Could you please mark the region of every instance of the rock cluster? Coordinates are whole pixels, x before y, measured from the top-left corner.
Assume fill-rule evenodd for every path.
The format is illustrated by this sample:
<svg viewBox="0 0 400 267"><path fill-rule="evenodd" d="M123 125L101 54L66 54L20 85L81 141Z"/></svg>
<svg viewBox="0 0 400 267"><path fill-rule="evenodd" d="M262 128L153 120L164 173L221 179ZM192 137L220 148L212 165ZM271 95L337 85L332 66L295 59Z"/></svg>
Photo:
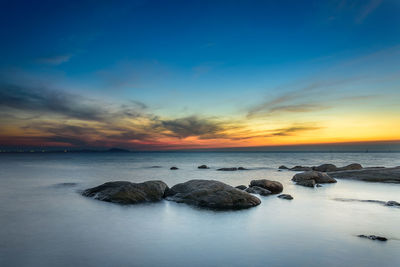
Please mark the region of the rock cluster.
<svg viewBox="0 0 400 267"><path fill-rule="evenodd" d="M337 181L333 178L332 178L327 174L322 172L314 171L305 171L307 172L297 173L297 174L293 176L292 181L296 182L297 185L300 185L308 187L314 187L316 183L317 184L330 183L336 183Z"/></svg>

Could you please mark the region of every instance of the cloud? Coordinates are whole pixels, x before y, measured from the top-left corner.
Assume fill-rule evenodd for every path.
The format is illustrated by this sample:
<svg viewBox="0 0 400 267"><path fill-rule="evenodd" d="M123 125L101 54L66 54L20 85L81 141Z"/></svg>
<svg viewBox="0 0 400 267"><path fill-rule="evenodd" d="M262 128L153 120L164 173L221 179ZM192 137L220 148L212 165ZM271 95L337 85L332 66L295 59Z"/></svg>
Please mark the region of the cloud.
<svg viewBox="0 0 400 267"><path fill-rule="evenodd" d="M224 137L223 133L222 135L223 128L220 123L215 122L210 120L198 118L197 116L191 116L172 120L160 120L160 127L170 131L169 135L180 138L184 138L192 136L197 136L201 139L212 139Z"/></svg>
<svg viewBox="0 0 400 267"><path fill-rule="evenodd" d="M71 59L72 55L68 54L64 55L59 55L48 57L39 58L38 61L39 63L51 65L59 65L69 61Z"/></svg>
<svg viewBox="0 0 400 267"><path fill-rule="evenodd" d="M274 131L272 134L272 136L287 136L294 135L299 132L315 130L321 129L323 127L311 126L302 126L296 125L298 126L292 126L284 128L274 130Z"/></svg>
<svg viewBox="0 0 400 267"><path fill-rule="evenodd" d="M380 6L383 1L384 0L370 0L361 10L359 14L356 18L355 20L357 24L361 24L368 16Z"/></svg>

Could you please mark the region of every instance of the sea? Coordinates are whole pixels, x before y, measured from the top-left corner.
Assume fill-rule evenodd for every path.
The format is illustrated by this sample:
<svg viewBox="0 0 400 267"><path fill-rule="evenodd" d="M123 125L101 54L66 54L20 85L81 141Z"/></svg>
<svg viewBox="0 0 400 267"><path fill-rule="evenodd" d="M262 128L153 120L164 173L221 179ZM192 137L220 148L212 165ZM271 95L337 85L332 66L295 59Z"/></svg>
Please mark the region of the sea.
<svg viewBox="0 0 400 267"><path fill-rule="evenodd" d="M400 266L400 209L372 202L338 201L337 198L387 201L392 200L400 202L400 184L369 183L360 181L341 179L336 183L313 189L295 185L291 180L295 172L278 170L278 166L283 165L290 167L297 165L312 166L327 163L343 166L352 163L360 163L365 167L382 166L389 167L400 166L400 153L301 153L243 152L167 152L111 153L0 153L0 266L213 266ZM259 206L245 210L231 211L219 211L204 209L168 201L124 206L95 200L81 195L82 190L110 181L122 181L141 182L149 180L162 180L170 186L192 179L211 179L221 181L233 186L248 185L252 179L268 179L282 182L284 188L283 193L292 195L294 200L286 200L271 196L258 196L262 202ZM359 234L384 236L389 239L385 242L375 241L358 237ZM242 166L250 170L229 172L217 171L217 168ZM202 164L208 165L211 169L197 169ZM169 170L174 165L179 170Z"/></svg>

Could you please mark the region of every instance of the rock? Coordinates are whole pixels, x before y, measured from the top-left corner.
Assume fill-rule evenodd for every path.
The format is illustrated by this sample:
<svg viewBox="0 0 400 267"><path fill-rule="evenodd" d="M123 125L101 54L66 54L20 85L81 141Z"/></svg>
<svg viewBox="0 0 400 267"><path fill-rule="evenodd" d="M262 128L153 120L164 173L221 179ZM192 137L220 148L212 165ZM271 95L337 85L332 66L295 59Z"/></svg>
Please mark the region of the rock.
<svg viewBox="0 0 400 267"><path fill-rule="evenodd" d="M238 170L249 170L246 168L242 167L238 167Z"/></svg>
<svg viewBox="0 0 400 267"><path fill-rule="evenodd" d="M312 180L304 180L296 182L296 185L302 185L300 186L310 187L314 188L315 184L315 180L311 179Z"/></svg>
<svg viewBox="0 0 400 267"><path fill-rule="evenodd" d="M278 195L278 198L289 200L295 199L290 195L288 194L280 194L282 195Z"/></svg>
<svg viewBox="0 0 400 267"><path fill-rule="evenodd" d="M385 241L389 240L385 237L372 235L366 236L368 235L358 235L358 237L362 238L366 238L372 240Z"/></svg>
<svg viewBox="0 0 400 267"><path fill-rule="evenodd" d="M324 187L320 184L317 184L314 186L319 187Z"/></svg>
<svg viewBox="0 0 400 267"><path fill-rule="evenodd" d="M250 208L258 205L262 202L258 198L248 193L221 182L213 180L191 180L184 183L181 183L174 186L166 192L166 199L180 203L184 203L195 206L216 209L230 209L228 210Z"/></svg>
<svg viewBox="0 0 400 267"><path fill-rule="evenodd" d="M287 170L290 169L284 165L282 165L277 168L282 170L284 169Z"/></svg>
<svg viewBox="0 0 400 267"><path fill-rule="evenodd" d="M117 181L115 182L108 182L101 185L93 188L87 189L82 193L83 196L92 197L99 200L109 202L123 204L135 204L143 202L150 202L159 201L163 198L164 194L168 189L168 186L164 182L160 181L149 181L141 183L133 183L125 181Z"/></svg>
<svg viewBox="0 0 400 267"><path fill-rule="evenodd" d="M169 169L171 170L178 170L179 168L174 166Z"/></svg>
<svg viewBox="0 0 400 267"><path fill-rule="evenodd" d="M160 166L152 166L149 168L163 168Z"/></svg>
<svg viewBox="0 0 400 267"><path fill-rule="evenodd" d="M251 187L256 186L261 187L270 191L274 194L281 193L283 190L283 186L280 182L276 181L271 181L266 179L263 179L259 180L253 180L249 183Z"/></svg>
<svg viewBox="0 0 400 267"><path fill-rule="evenodd" d="M63 182L65 183L60 183L53 185L56 187L73 187L78 185L77 183L69 182Z"/></svg>
<svg viewBox="0 0 400 267"><path fill-rule="evenodd" d="M316 171L322 172L335 171L338 169L335 165L331 164L323 164L316 167L311 168Z"/></svg>
<svg viewBox="0 0 400 267"><path fill-rule="evenodd" d="M241 190L246 190L247 188L248 187L244 185L241 185L234 187L237 188Z"/></svg>
<svg viewBox="0 0 400 267"><path fill-rule="evenodd" d="M249 193L262 195L263 196L267 196L272 194L272 192L268 190L258 186L252 186L248 188L245 191Z"/></svg>
<svg viewBox="0 0 400 267"><path fill-rule="evenodd" d="M328 175L335 178L350 179L371 182L395 183L400 183L400 167L395 167L393 168L365 168L357 170L338 171L334 172L329 172Z"/></svg>
<svg viewBox="0 0 400 267"><path fill-rule="evenodd" d="M197 169L208 169L210 168L206 165L202 165L197 167L199 168Z"/></svg>
<svg viewBox="0 0 400 267"><path fill-rule="evenodd" d="M400 203L395 201L389 201L385 203L385 206L393 206L400 207Z"/></svg>
<svg viewBox="0 0 400 267"><path fill-rule="evenodd" d="M239 170L235 167L231 167L233 168L224 168L216 169L219 171L235 171Z"/></svg>
<svg viewBox="0 0 400 267"><path fill-rule="evenodd" d="M350 164L348 165L337 169L337 171L342 170L359 170L363 168L362 165L361 165L357 163L352 163L354 164Z"/></svg>
<svg viewBox="0 0 400 267"><path fill-rule="evenodd" d="M331 178L328 174L316 171L305 171L307 172L299 173L295 174L292 179L292 181L298 182L301 181L310 180L314 180L316 184L317 183L336 183L337 181L333 178Z"/></svg>
<svg viewBox="0 0 400 267"><path fill-rule="evenodd" d="M294 167L289 169L289 170L294 171L311 171L312 169L311 167L301 166L296 166Z"/></svg>

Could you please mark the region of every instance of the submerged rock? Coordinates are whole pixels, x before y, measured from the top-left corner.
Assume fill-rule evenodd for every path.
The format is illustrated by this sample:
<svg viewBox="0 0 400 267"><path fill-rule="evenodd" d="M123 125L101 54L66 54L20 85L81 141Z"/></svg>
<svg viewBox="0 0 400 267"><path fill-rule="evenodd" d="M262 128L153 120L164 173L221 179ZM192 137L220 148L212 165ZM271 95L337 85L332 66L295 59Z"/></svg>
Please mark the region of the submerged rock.
<svg viewBox="0 0 400 267"><path fill-rule="evenodd" d="M169 169L171 170L178 170L179 168L174 166Z"/></svg>
<svg viewBox="0 0 400 267"><path fill-rule="evenodd" d="M266 189L270 191L274 194L281 193L283 190L283 186L280 182L276 181L273 181L265 179L262 179L258 180L253 180L249 183L251 187L256 186Z"/></svg>
<svg viewBox="0 0 400 267"><path fill-rule="evenodd" d="M170 189L166 193L167 200L174 201L180 203L184 203L195 206L216 209L244 209L253 207L258 205L262 202L258 198L246 192L221 182L213 180L191 180L184 183L177 184Z"/></svg>
<svg viewBox="0 0 400 267"><path fill-rule="evenodd" d="M238 167L238 170L249 170L246 168L242 167Z"/></svg>
<svg viewBox="0 0 400 267"><path fill-rule="evenodd" d="M385 241L389 240L385 237L372 235L358 235L358 237L362 238L366 238L372 240Z"/></svg>
<svg viewBox="0 0 400 267"><path fill-rule="evenodd" d="M235 167L231 167L233 168L222 168L216 169L219 171L236 171L239 169Z"/></svg>
<svg viewBox="0 0 400 267"><path fill-rule="evenodd" d="M332 178L327 174L322 172L314 171L305 171L307 172L299 173L295 174L292 179L292 181L297 182L309 180L314 180L316 184L317 183L336 183L337 181L333 178Z"/></svg>
<svg viewBox="0 0 400 267"><path fill-rule="evenodd" d="M262 195L263 196L267 196L272 194L272 192L268 190L258 186L252 186L248 188L245 191L249 193Z"/></svg>
<svg viewBox="0 0 400 267"><path fill-rule="evenodd" d="M198 166L198 169L208 169L210 168L206 165L202 165Z"/></svg>
<svg viewBox="0 0 400 267"><path fill-rule="evenodd" d="M338 178L347 179L351 179L369 182L397 183L400 183L400 167L395 167L393 168L365 168L357 170L338 171L334 172L329 172L328 174L333 177Z"/></svg>
<svg viewBox="0 0 400 267"><path fill-rule="evenodd" d="M92 197L99 200L109 202L123 204L135 204L143 202L149 202L160 201L163 197L166 190L168 190L168 186L164 182L160 181L149 181L141 183L133 183L126 181L117 181L115 182L108 182L101 185L93 188L87 189L82 193L83 196Z"/></svg>
<svg viewBox="0 0 400 267"><path fill-rule="evenodd" d="M314 167L312 167L313 170L321 172L336 171L338 169L335 165L331 164L324 164Z"/></svg>
<svg viewBox="0 0 400 267"><path fill-rule="evenodd" d="M385 203L385 206L391 206L400 207L400 203L395 201L389 201Z"/></svg>
<svg viewBox="0 0 400 267"><path fill-rule="evenodd" d="M283 199L290 200L295 199L289 194L280 194L282 195L278 195L277 197Z"/></svg>
<svg viewBox="0 0 400 267"><path fill-rule="evenodd" d="M292 168L289 169L292 171L311 171L312 169L311 167L301 166L296 166Z"/></svg>
<svg viewBox="0 0 400 267"><path fill-rule="evenodd" d="M282 165L277 168L282 170L284 169L287 170L290 169L284 165Z"/></svg>
<svg viewBox="0 0 400 267"><path fill-rule="evenodd" d="M244 185L241 185L234 187L241 190L246 190L247 188L248 187Z"/></svg>
<svg viewBox="0 0 400 267"><path fill-rule="evenodd" d="M315 184L315 180L311 179L312 180L304 180L296 182L296 185L304 186L306 187L310 187L314 188Z"/></svg>

